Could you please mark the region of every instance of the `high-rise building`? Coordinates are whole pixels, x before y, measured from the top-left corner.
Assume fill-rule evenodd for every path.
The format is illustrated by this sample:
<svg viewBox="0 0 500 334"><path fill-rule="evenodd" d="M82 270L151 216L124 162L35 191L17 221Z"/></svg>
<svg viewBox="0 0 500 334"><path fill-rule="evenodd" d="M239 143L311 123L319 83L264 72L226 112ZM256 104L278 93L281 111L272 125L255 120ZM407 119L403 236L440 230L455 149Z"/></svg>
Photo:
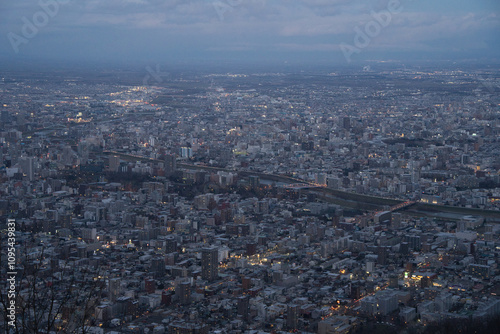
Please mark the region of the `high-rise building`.
<svg viewBox="0 0 500 334"><path fill-rule="evenodd" d="M350 291L350 295L348 296L352 299L356 300L360 299L361 295L361 286L358 284L351 284Z"/></svg>
<svg viewBox="0 0 500 334"><path fill-rule="evenodd" d="M251 256L255 254L256 254L257 250L257 243L253 242L251 243L247 243L246 246L246 254L247 256Z"/></svg>
<svg viewBox="0 0 500 334"><path fill-rule="evenodd" d="M408 255L410 250L409 245L409 243L407 242L403 242L400 244L400 248L399 250L400 254L407 255Z"/></svg>
<svg viewBox="0 0 500 334"><path fill-rule="evenodd" d="M318 184L323 185L327 185L327 174L323 173L315 173L315 183Z"/></svg>
<svg viewBox="0 0 500 334"><path fill-rule="evenodd" d="M337 177L330 177L328 178L327 179L327 186L332 189L339 189L341 185L341 179L340 179Z"/></svg>
<svg viewBox="0 0 500 334"><path fill-rule="evenodd" d="M379 246L377 249L377 263L381 265L386 265L387 263L388 251L387 247L383 246Z"/></svg>
<svg viewBox="0 0 500 334"><path fill-rule="evenodd" d="M475 277L483 279L489 279L489 278L491 274L491 267L487 265L475 264L470 264L468 268L468 273L474 277Z"/></svg>
<svg viewBox="0 0 500 334"><path fill-rule="evenodd" d="M170 155L166 155L164 161L164 167L165 175L168 176L172 175L176 170L176 156L172 154L168 154Z"/></svg>
<svg viewBox="0 0 500 334"><path fill-rule="evenodd" d="M109 159L109 170L115 172L116 172L119 170L120 164L120 158L117 156L110 156Z"/></svg>
<svg viewBox="0 0 500 334"><path fill-rule="evenodd" d="M156 288L156 282L155 280L150 278L146 278L145 281L145 289L146 293L151 294L155 292Z"/></svg>
<svg viewBox="0 0 500 334"><path fill-rule="evenodd" d="M248 321L249 319L250 313L249 315L250 306L249 299L250 301L250 296L246 295L247 296L242 296L238 298L237 306L237 310L238 314L242 316L245 321Z"/></svg>
<svg viewBox="0 0 500 334"><path fill-rule="evenodd" d="M343 116L342 123L342 127L347 130L349 130L351 128L351 124L350 117L346 116L344 118Z"/></svg>
<svg viewBox="0 0 500 334"><path fill-rule="evenodd" d="M166 272L165 267L165 259L162 257L156 257L151 260L151 272L155 274L153 275L158 278L164 277Z"/></svg>
<svg viewBox="0 0 500 334"><path fill-rule="evenodd" d="M179 153L182 158L191 158L193 156L192 149L189 147L182 147L179 149Z"/></svg>
<svg viewBox="0 0 500 334"><path fill-rule="evenodd" d="M1 113L0 120L2 124L3 125L4 125L10 121L10 115L9 111L5 110L2 110Z"/></svg>
<svg viewBox="0 0 500 334"><path fill-rule="evenodd" d="M369 273L373 273L375 268L375 262L373 261L367 261L366 264L366 271Z"/></svg>
<svg viewBox="0 0 500 334"><path fill-rule="evenodd" d="M389 286L387 287L394 289L398 289L399 287L398 277L397 274L391 274L389 277Z"/></svg>
<svg viewBox="0 0 500 334"><path fill-rule="evenodd" d="M113 278L109 280L108 284L109 296L111 301L114 302L115 302L118 296L120 295L121 291L121 279L119 278Z"/></svg>
<svg viewBox="0 0 500 334"><path fill-rule="evenodd" d="M398 296L397 291L384 290L377 292L374 296L370 296L364 297L361 301L361 310L366 313L373 315L386 315L394 311L398 308Z"/></svg>
<svg viewBox="0 0 500 334"><path fill-rule="evenodd" d="M165 252L166 254L173 253L177 251L177 242L175 238L171 237L167 238L166 237Z"/></svg>
<svg viewBox="0 0 500 334"><path fill-rule="evenodd" d="M25 174L29 181L33 181L34 177L35 166L35 162L33 157L24 157L19 159L20 166L22 170L23 174Z"/></svg>
<svg viewBox="0 0 500 334"><path fill-rule="evenodd" d="M242 280L242 288L244 291L248 291L252 286L252 283L251 278L247 277L243 277Z"/></svg>
<svg viewBox="0 0 500 334"><path fill-rule="evenodd" d="M394 229L399 229L401 226L402 217L401 213L393 213L392 215L391 228Z"/></svg>
<svg viewBox="0 0 500 334"><path fill-rule="evenodd" d="M213 281L217 279L218 275L218 249L214 247L210 248L206 248L202 249L202 277L204 280Z"/></svg>
<svg viewBox="0 0 500 334"><path fill-rule="evenodd" d="M380 292L376 295L378 303L379 313L383 315L386 315L392 312L398 308L398 295L397 293L392 291L385 290Z"/></svg>
<svg viewBox="0 0 500 334"><path fill-rule="evenodd" d="M78 257L83 258L87 258L87 247L84 243L84 245L78 245L77 248L77 253Z"/></svg>
<svg viewBox="0 0 500 334"><path fill-rule="evenodd" d="M250 176L249 179L249 183L252 188L255 188L259 186L260 184L260 178L257 176Z"/></svg>
<svg viewBox="0 0 500 334"><path fill-rule="evenodd" d="M180 302L182 305L186 305L190 303L191 301L191 283L186 281L179 284L179 296Z"/></svg>
<svg viewBox="0 0 500 334"><path fill-rule="evenodd" d="M405 235L405 241L409 244L409 248L415 251L420 251L421 247L421 240L420 236L416 235Z"/></svg>
<svg viewBox="0 0 500 334"><path fill-rule="evenodd" d="M421 278L420 283L420 285L422 289L428 288L428 287L432 286L432 280L429 276L425 276L425 275Z"/></svg>
<svg viewBox="0 0 500 334"><path fill-rule="evenodd" d="M287 315L286 324L288 329L297 329L298 325L298 318L299 308L297 305L293 304L292 305L288 305L287 310Z"/></svg>

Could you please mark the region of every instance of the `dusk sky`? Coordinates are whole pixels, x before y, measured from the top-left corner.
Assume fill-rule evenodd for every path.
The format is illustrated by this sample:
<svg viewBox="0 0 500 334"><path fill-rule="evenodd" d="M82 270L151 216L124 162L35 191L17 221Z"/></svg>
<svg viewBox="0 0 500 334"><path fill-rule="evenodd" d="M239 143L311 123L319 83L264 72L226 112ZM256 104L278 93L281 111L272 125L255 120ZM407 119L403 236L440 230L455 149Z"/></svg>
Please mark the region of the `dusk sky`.
<svg viewBox="0 0 500 334"><path fill-rule="evenodd" d="M48 60L127 62L228 60L233 61L302 61L312 63L323 60L347 65L349 57L352 61L379 60L458 60L471 59L492 60L500 58L500 0L400 0L399 6L396 0L41 0L0 1L0 60L4 65L10 62ZM389 14L383 26L376 21L373 14L397 7L397 11ZM364 31L371 28L369 40L355 40L358 31ZM58 3L57 8L52 5L43 9L41 3ZM31 24L38 24L35 32L27 28ZM346 58L346 50L356 51Z"/></svg>

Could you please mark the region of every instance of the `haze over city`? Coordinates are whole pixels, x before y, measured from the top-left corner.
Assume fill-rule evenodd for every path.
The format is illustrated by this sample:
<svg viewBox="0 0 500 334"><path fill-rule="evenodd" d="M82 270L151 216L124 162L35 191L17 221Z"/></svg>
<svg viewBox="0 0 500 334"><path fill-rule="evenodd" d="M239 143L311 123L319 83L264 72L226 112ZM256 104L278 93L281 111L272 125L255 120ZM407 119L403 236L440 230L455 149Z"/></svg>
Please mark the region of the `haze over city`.
<svg viewBox="0 0 500 334"><path fill-rule="evenodd" d="M33 23L33 19L47 1L14 0L0 3L0 58L4 66L10 62L46 60L77 62L137 63L171 61L197 62L216 61L277 63L284 62L344 64L345 60L340 45L345 44L353 45L357 27L363 30L374 18L373 14L394 9L380 30L374 29L368 45L352 60L421 60L497 60L500 48L499 33L500 27L499 2L495 0L446 0L440 1L422 0L378 1L360 0L203 0L171 1L155 0L57 1L57 8L46 5L51 12L47 21L40 15L36 18L41 25L35 35L23 36L23 27L27 21ZM15 34L28 40L20 42L8 33ZM19 52L15 53L12 44L19 44Z"/></svg>

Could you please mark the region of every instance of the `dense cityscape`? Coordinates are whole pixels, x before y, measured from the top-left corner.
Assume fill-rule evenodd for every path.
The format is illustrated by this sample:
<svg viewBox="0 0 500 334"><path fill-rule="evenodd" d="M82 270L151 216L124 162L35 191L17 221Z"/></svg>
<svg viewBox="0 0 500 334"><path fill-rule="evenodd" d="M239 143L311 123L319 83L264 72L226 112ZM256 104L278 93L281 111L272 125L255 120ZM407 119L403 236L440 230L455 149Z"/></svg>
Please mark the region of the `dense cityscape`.
<svg viewBox="0 0 500 334"><path fill-rule="evenodd" d="M0 79L0 206L3 251L7 248L15 224L15 252L2 251L1 264L14 262L12 267L2 266L1 326L5 329L11 320L7 296L9 272L15 272L15 333L282 333L397 333L498 332L500 308L500 93L500 71L487 67L452 64L405 66L401 63L374 62L369 66L338 70L318 68L299 71L285 67L281 70L164 69L139 71L111 70L40 72L2 72Z"/></svg>

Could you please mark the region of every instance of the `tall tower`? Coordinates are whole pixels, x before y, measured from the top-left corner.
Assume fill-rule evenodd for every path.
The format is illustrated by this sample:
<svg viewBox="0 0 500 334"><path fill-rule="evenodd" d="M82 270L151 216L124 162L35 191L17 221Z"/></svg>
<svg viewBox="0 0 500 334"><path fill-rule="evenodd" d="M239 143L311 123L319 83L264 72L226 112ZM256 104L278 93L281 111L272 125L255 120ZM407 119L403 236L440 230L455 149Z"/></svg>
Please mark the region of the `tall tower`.
<svg viewBox="0 0 500 334"><path fill-rule="evenodd" d="M35 161L33 157L24 157L19 159L20 165L23 172L27 177L29 181L33 181L34 177L35 165L34 167Z"/></svg>
<svg viewBox="0 0 500 334"><path fill-rule="evenodd" d="M175 238L173 237L167 237L165 241L166 241L165 253L167 254L172 253L177 251L177 242Z"/></svg>
<svg viewBox="0 0 500 334"><path fill-rule="evenodd" d="M164 167L165 175L168 176L172 175L176 170L176 156L172 154L168 154L170 155L166 155L164 161Z"/></svg>
<svg viewBox="0 0 500 334"><path fill-rule="evenodd" d="M187 281L185 282L180 283L179 288L180 293L179 294L180 303L183 305L186 305L190 303L191 301L191 286L190 282Z"/></svg>
<svg viewBox="0 0 500 334"><path fill-rule="evenodd" d="M249 314L250 306L249 301L251 296L248 295L244 296L238 297L237 302L237 310L238 314L242 316L245 321L249 321L250 312Z"/></svg>
<svg viewBox="0 0 500 334"><path fill-rule="evenodd" d="M110 156L109 159L109 170L115 172L116 172L119 170L120 164L120 158L117 156Z"/></svg>
<svg viewBox="0 0 500 334"><path fill-rule="evenodd" d="M166 272L165 267L165 258L160 256L152 259L150 269L156 278L159 278L164 277Z"/></svg>
<svg viewBox="0 0 500 334"><path fill-rule="evenodd" d="M1 113L0 120L3 126L4 125L8 123L9 123L10 119L10 112L7 110L1 110Z"/></svg>
<svg viewBox="0 0 500 334"><path fill-rule="evenodd" d="M113 278L109 280L108 285L110 300L114 303L119 296L121 292L121 279L119 278Z"/></svg>
<svg viewBox="0 0 500 334"><path fill-rule="evenodd" d="M214 247L212 248L206 248L202 249L202 279L209 281L213 281L217 279L218 275L218 249Z"/></svg>
<svg viewBox="0 0 500 334"><path fill-rule="evenodd" d="M351 127L351 121L349 116L345 116L344 118L343 116L342 122L342 126L345 130L349 130Z"/></svg>
<svg viewBox="0 0 500 334"><path fill-rule="evenodd" d="M298 315L299 309L298 305L292 304L293 305L288 305L287 310L287 314L286 325L288 329L297 329L298 325Z"/></svg>

